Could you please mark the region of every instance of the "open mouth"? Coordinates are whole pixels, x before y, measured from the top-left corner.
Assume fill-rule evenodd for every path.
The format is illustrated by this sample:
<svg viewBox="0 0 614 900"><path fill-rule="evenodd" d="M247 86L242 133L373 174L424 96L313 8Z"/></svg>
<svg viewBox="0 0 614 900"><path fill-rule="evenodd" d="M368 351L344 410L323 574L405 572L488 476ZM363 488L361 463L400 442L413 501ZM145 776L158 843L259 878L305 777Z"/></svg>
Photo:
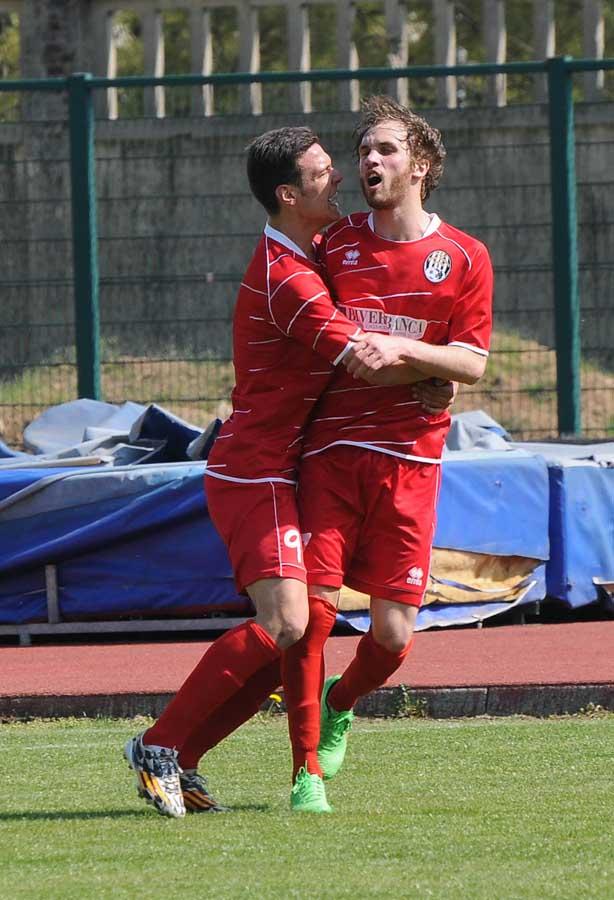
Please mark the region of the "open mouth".
<svg viewBox="0 0 614 900"><path fill-rule="evenodd" d="M368 186L373 187L379 185L382 181L382 177L375 173L371 173L366 179Z"/></svg>

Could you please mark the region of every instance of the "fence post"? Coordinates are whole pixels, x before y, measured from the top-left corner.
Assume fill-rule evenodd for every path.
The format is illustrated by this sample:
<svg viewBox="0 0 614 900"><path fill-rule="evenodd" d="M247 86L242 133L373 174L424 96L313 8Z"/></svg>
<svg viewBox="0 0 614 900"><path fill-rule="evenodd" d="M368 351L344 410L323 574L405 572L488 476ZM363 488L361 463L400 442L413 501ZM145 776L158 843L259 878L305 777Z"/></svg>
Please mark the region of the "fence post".
<svg viewBox="0 0 614 900"><path fill-rule="evenodd" d="M77 73L68 77L69 110L70 164L73 253L76 347L78 375L78 396L100 400L99 278L98 271L97 222L94 147L94 124L92 92L88 82L91 78L90 74Z"/></svg>
<svg viewBox="0 0 614 900"><path fill-rule="evenodd" d="M552 243L557 382L558 429L561 434L577 434L581 432L581 391L577 224L575 161L574 116L572 92L572 73L566 64L570 57L557 57L547 60L551 178Z"/></svg>

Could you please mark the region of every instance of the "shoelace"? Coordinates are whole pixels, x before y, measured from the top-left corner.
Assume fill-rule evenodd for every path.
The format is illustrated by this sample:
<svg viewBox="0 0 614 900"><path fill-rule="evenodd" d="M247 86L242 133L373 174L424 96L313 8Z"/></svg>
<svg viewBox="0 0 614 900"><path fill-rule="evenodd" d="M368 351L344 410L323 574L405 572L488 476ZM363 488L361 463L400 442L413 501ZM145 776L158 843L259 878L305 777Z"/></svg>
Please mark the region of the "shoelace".
<svg viewBox="0 0 614 900"><path fill-rule="evenodd" d="M176 752L171 750L167 750L155 753L145 751L145 757L152 767L157 777L165 777L177 775L180 771L176 760Z"/></svg>
<svg viewBox="0 0 614 900"><path fill-rule="evenodd" d="M217 812L228 812L229 808L221 805L210 792L208 786L208 779L198 773L187 774L183 771L180 781L181 788L183 792L188 792L192 791L200 792L207 800L211 805L209 810Z"/></svg>
<svg viewBox="0 0 614 900"><path fill-rule="evenodd" d="M317 799L325 799L325 790L323 782L321 779L319 779L311 782L311 791L317 795Z"/></svg>
<svg viewBox="0 0 614 900"><path fill-rule="evenodd" d="M297 779L298 788L300 793L304 793L306 791L315 792L319 796L325 795L325 790L324 785L321 779L312 779L312 777L305 769L301 769Z"/></svg>
<svg viewBox="0 0 614 900"><path fill-rule="evenodd" d="M184 773L181 780L183 789L192 790L199 790L210 796L208 788L208 783L206 778L198 774L186 774Z"/></svg>

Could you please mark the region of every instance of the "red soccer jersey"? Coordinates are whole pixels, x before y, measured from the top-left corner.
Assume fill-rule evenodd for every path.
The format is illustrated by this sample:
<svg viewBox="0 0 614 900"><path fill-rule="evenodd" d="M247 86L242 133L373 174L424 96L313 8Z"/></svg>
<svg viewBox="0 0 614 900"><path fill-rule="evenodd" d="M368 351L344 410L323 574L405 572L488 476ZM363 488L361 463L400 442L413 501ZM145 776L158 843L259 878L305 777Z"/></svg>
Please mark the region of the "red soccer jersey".
<svg viewBox="0 0 614 900"><path fill-rule="evenodd" d="M233 358L235 373L235 386L232 393L232 414L222 427L207 461L207 475L234 481L294 481L305 426L313 407L351 343L350 338L360 333L360 329L338 312L323 281L321 264L309 260L300 248L283 234L267 225L246 272L239 291L233 319Z"/></svg>
<svg viewBox="0 0 614 900"><path fill-rule="evenodd" d="M436 345L460 346L487 357L490 334L493 278L489 255L484 245L474 238L444 223L435 214L422 238L412 241L392 241L378 236L373 229L373 213L357 213L342 219L330 228L321 246L321 253L338 307L349 319L364 330L404 336ZM315 409L304 443L304 455L316 453L336 444L350 444L405 458L434 463L439 462L450 421L449 413L436 416L426 415L420 403L412 399L407 386L382 387L355 380L343 367L339 367Z"/></svg>

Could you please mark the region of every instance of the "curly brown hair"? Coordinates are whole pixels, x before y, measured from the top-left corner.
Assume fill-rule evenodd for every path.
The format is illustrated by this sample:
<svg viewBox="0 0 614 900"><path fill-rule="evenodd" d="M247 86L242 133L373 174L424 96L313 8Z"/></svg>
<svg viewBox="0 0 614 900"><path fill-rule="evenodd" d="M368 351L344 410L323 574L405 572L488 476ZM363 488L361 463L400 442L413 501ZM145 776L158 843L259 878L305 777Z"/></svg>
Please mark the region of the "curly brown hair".
<svg viewBox="0 0 614 900"><path fill-rule="evenodd" d="M364 99L361 105L361 117L354 131L354 151L357 155L361 143L366 133L384 120L398 121L406 128L407 142L412 158L416 161L429 163L429 169L422 183L422 199L426 200L439 183L443 172L446 153L440 131L427 123L422 117L385 95L375 95Z"/></svg>

